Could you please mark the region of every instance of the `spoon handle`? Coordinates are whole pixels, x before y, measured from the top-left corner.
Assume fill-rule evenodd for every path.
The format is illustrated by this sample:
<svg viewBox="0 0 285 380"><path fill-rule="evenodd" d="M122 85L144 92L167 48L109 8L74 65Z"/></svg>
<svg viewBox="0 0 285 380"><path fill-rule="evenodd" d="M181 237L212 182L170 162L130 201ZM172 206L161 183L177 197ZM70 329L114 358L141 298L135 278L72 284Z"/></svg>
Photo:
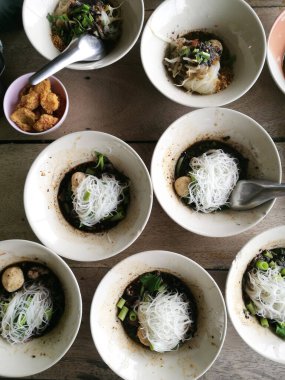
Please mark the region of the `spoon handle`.
<svg viewBox="0 0 285 380"><path fill-rule="evenodd" d="M270 185L263 185L262 188L262 193L265 198L269 198L269 196L271 200L273 198L285 196L285 184L281 184L275 185L277 184L272 185L268 184Z"/></svg>
<svg viewBox="0 0 285 380"><path fill-rule="evenodd" d="M56 57L37 72L31 76L29 80L30 84L35 85L39 83L50 76L64 68L70 64L76 61L84 59L84 57L82 57L82 53L78 47L74 47L73 49L68 49Z"/></svg>

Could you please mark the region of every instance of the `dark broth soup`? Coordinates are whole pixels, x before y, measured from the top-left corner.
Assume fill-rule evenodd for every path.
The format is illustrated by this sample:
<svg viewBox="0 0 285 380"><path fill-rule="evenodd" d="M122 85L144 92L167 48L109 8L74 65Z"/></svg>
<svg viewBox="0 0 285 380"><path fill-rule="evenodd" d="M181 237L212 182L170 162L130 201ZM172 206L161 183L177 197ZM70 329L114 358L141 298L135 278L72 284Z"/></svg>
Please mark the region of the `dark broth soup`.
<svg viewBox="0 0 285 380"><path fill-rule="evenodd" d="M268 328L280 338L285 339L285 316L283 321L277 320L274 317L270 318L269 315L273 315L274 311L277 315L275 308L281 310L280 303L281 302L285 303L285 299L281 300L275 300L276 304L273 301L273 305L269 307L268 302L269 296L268 292L274 294L274 292L280 292L280 289L277 290L277 286L285 283L285 248L275 248L273 249L261 250L259 254L250 262L243 276L242 283L242 291L244 303L249 313L257 318L259 322L264 328ZM257 273L258 271L262 276L262 281L258 280ZM262 284L266 284L266 289L262 288Z"/></svg>
<svg viewBox="0 0 285 380"><path fill-rule="evenodd" d="M116 226L121 220L125 218L130 200L129 185L129 178L117 170L106 156L104 156L104 166L98 165L98 159L81 164L73 168L65 174L60 184L57 197L59 206L62 214L69 224L70 224L77 229L87 232L96 233L102 232L110 229ZM71 188L71 176L77 172L81 172L90 175L96 176L97 178L101 178L104 173L115 177L121 184L125 184L126 186L123 191L124 196L123 201L119 204L115 213L111 216L102 220L91 227L85 225L81 223L77 213L74 210L72 199L73 194Z"/></svg>
<svg viewBox="0 0 285 380"><path fill-rule="evenodd" d="M142 274L129 284L123 293L121 299L125 300L124 306L129 310L129 312L122 322L125 331L130 338L145 348L150 349L150 348L142 343L138 336L138 331L140 327L140 323L138 319L133 320L132 316L137 309L140 302L144 300L149 294L153 298L156 296L162 287L168 291L174 293L176 292L182 295L183 301L188 302L188 313L192 323L185 335L183 340L190 339L195 334L197 327L197 307L195 299L191 291L183 281L174 275L160 271L155 271ZM183 342L180 341L179 344Z"/></svg>
<svg viewBox="0 0 285 380"><path fill-rule="evenodd" d="M20 333L26 329L28 329L28 323L25 314L31 303L34 302L34 298L37 297L42 298L36 292L32 293L31 289L39 288L44 289L49 295L51 307L49 310L46 310L47 315L44 317L45 321L42 326L33 330L31 337L27 340L44 335L55 327L63 314L65 307L65 295L60 281L53 271L43 264L37 262L27 261L23 261L12 264L4 268L0 274L1 281L0 286L0 325L8 308L10 303L14 300L14 296L22 292L27 294L26 301L22 303L23 310L18 306L19 310L15 313L16 317L13 322L17 327ZM23 283L16 291L7 291L7 285L4 281L5 277L13 281L14 272L7 275L8 271L16 268L20 272L23 277ZM3 336L3 329L0 334ZM35 309L35 313L39 312Z"/></svg>
<svg viewBox="0 0 285 380"><path fill-rule="evenodd" d="M212 140L207 140L198 141L185 150L180 156L176 164L174 176L175 180L180 177L187 176L191 168L189 164L192 158L201 156L203 154L211 150L221 150L235 159L237 163L239 174L239 180L247 179L248 173L248 159L243 156L239 151L229 144L223 141L217 140ZM187 199L182 197L181 200L188 206L194 209L194 205L187 202ZM223 140L227 140L226 136Z"/></svg>
<svg viewBox="0 0 285 380"><path fill-rule="evenodd" d="M178 35L177 39L183 38L187 40L183 45L183 47L174 49L173 44L169 44L166 50L165 56L169 61L165 61L164 63L168 73L172 81L181 88L186 91L189 91L183 87L183 83L185 82L189 68L189 62L191 62L190 66L196 67L202 65L210 67L217 58L217 54L219 55L220 67L218 77L219 75L220 83L215 92L223 90L232 82L234 75L233 66L235 58L230 52L223 40L217 34L203 30L195 30L182 35ZM217 41L223 46L221 50L213 48L210 42L208 42L213 40ZM174 67L171 61L177 58L177 53L180 58L179 64L174 62ZM173 42L175 42L176 38L173 38ZM206 56L207 60L202 59Z"/></svg>

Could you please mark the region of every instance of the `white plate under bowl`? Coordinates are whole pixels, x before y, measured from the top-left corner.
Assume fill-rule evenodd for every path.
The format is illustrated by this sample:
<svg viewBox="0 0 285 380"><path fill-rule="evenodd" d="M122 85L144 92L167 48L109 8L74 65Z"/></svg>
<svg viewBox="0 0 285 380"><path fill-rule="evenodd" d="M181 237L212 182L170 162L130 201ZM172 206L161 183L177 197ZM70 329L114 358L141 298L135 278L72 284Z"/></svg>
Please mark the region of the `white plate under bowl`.
<svg viewBox="0 0 285 380"><path fill-rule="evenodd" d="M188 230L201 235L213 237L224 237L239 234L254 226L262 220L272 208L274 200L268 202L252 210L244 211L225 210L207 214L199 213L188 207L178 198L173 187L175 165L182 152L198 141L206 139L222 140L226 138L228 143L237 149L245 158L249 159L248 178L265 179L280 183L282 172L279 155L275 145L268 133L255 121L249 117L239 112L224 108L206 108L191 112L178 119L169 126L160 138L154 150L151 166L151 175L155 194L164 211L178 224Z"/></svg>
<svg viewBox="0 0 285 380"><path fill-rule="evenodd" d="M116 374L126 380L194 380L203 375L211 366L219 355L224 342L227 324L226 310L222 294L214 280L202 267L192 260L173 252L154 250L139 253L131 256L122 261L110 270L102 280L98 286L92 301L90 319L92 336L98 351L104 361ZM117 312L116 304L125 289L135 278L144 273L160 269L177 276L190 288L196 300L198 309L198 327L197 332L191 340L187 341L176 351L164 353L152 352L132 341L126 334L120 322L116 316Z"/></svg>
<svg viewBox="0 0 285 380"><path fill-rule="evenodd" d="M77 62L70 65L69 68L79 70L89 70L102 68L114 63L126 55L134 45L138 38L142 28L144 17L144 4L143 0L125 0L120 1L123 21L122 26L122 34L119 40L111 51L102 59L98 61L84 62ZM59 51L56 49L51 40L51 31L50 24L47 18L48 13L52 14L60 0L24 0L22 15L24 29L27 36L34 48L44 57L50 61L59 55Z"/></svg>
<svg viewBox="0 0 285 380"><path fill-rule="evenodd" d="M105 133L93 131L84 131L70 134L60 138L49 145L41 152L32 165L27 176L24 191L24 205L27 218L32 229L41 242L62 256L76 261L93 261L105 259L117 254L125 249L137 239L143 230L148 220L151 211L153 197L151 180L147 169L141 158L128 144L114 136ZM91 161L96 151L106 155L117 169L127 176L130 180L130 202L126 218L119 222L117 226L103 233L87 233L74 228L63 217L58 206L57 195L60 182L66 173L71 169L81 163Z"/></svg>
<svg viewBox="0 0 285 380"><path fill-rule="evenodd" d="M75 277L68 265L57 255L52 251L40 244L24 240L7 240L0 242L0 271L7 266L20 261L36 261L44 264L55 273L62 285L65 296L65 310L58 323L49 333L23 344L15 345L9 344L0 337L0 376L13 378L17 377L32 376L49 368L59 361L65 354L71 346L77 335L80 326L82 314L82 304L80 290Z"/></svg>
<svg viewBox="0 0 285 380"><path fill-rule="evenodd" d="M206 107L220 106L230 103L244 95L253 85L259 76L263 67L266 55L266 39L264 30L261 22L252 8L244 0L165 0L153 13L149 19L143 31L141 42L141 58L144 69L149 79L160 92L173 101L186 106L199 108ZM225 89L215 94L207 95L190 94L173 84L163 64L168 43L175 36L199 29L206 30L215 34L223 40L235 60L233 68L234 76L232 83Z"/></svg>
<svg viewBox="0 0 285 380"><path fill-rule="evenodd" d="M228 313L236 330L241 337L251 348L264 357L284 365L285 363L285 341L276 335L267 328L262 327L255 317L249 316L247 319L244 312L245 306L242 296L242 277L246 270L248 265L255 256L264 250L285 247L285 225L268 230L256 236L252 239L240 250L232 264L229 272L226 284L226 300Z"/></svg>

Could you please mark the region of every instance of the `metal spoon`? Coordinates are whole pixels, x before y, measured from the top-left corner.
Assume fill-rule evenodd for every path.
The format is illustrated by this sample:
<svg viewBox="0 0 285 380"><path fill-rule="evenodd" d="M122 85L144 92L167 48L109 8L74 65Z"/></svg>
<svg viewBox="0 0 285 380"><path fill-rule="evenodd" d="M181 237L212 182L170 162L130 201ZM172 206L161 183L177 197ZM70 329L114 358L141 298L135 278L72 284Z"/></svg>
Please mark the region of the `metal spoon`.
<svg viewBox="0 0 285 380"><path fill-rule="evenodd" d="M261 180L242 180L238 181L234 189L231 194L229 201L229 207L234 210L248 210L256 207L268 201L277 197L285 196L285 184L280 184L269 181Z"/></svg>
<svg viewBox="0 0 285 380"><path fill-rule="evenodd" d="M29 80L30 84L35 85L74 62L83 61L96 61L102 59L106 53L104 45L102 41L94 36L88 35L83 35L78 38L72 41L66 49L41 69L37 72L31 76Z"/></svg>

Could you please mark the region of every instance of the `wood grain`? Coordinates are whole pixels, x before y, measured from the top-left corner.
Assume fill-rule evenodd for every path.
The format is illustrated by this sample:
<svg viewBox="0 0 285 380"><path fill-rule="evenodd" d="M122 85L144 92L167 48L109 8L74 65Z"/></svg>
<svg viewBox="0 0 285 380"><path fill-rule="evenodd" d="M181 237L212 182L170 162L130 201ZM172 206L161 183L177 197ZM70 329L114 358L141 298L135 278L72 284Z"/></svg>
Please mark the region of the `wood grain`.
<svg viewBox="0 0 285 380"><path fill-rule="evenodd" d="M75 268L74 272L79 282L83 298L83 318L81 327L77 338L66 356L57 364L50 369L40 374L29 377L30 379L47 380L61 379L72 380L119 380L120 378L111 371L102 361L93 343L90 332L89 321L90 306L95 289L99 282L107 272L107 268ZM228 328L225 343L221 353L214 365L201 379L204 380L229 380L229 378L236 380L248 379L255 380L275 380L284 378L285 374L284 367L265 359L258 355L244 343L234 329L230 321L228 321ZM223 292L224 291L227 272L221 271L210 271L210 273L217 282Z"/></svg>
<svg viewBox="0 0 285 380"><path fill-rule="evenodd" d="M56 132L49 134L44 140L39 136L28 137L15 132L1 113L0 119L0 240L17 238L38 241L27 222L22 198L26 176L33 161L49 142L71 132L90 129L111 133L128 142L140 155L149 168L154 147L161 134L174 120L193 109L178 105L166 98L155 89L147 78L141 64L138 41L129 54L118 62L107 68L91 71L76 71L65 69L56 75L62 80L66 87L70 98L70 110L64 125ZM164 212L156 200L147 226L135 243L125 251L111 259L90 263L67 261L76 275L81 289L83 301L83 320L77 339L69 351L60 362L48 370L28 379L51 380L119 380L119 377L110 370L100 357L92 341L89 323L90 304L97 285L110 268L124 258L137 252L155 249L162 249L180 253L196 261L208 270L223 291L229 267L236 254L249 239L267 229L285 223L285 200L280 197L265 219L255 227L240 235L229 238L206 238L187 231L175 224ZM203 376L201 380L227 380L231 378L235 380L276 380L285 378L285 368L258 355L243 342L229 321L227 334L223 350L212 368ZM240 99L226 106L244 113L253 118L265 128L275 140L280 155L283 168L283 182L285 178L285 117L284 96L275 85L266 63L260 77L251 90ZM4 45L6 69L0 80L7 86L20 75L39 70L47 61L36 52L26 37L23 30L16 30L8 33L1 33L0 37ZM262 22L267 36L274 21L285 8L285 0L248 0ZM145 0L145 20L163 0Z"/></svg>
<svg viewBox="0 0 285 380"><path fill-rule="evenodd" d="M47 135L47 139L55 139L70 132L88 129L102 131L116 135L124 140L141 141L156 141L163 132L172 122L193 109L172 102L155 89L147 78L140 62L139 41L129 54L121 60L111 66L99 70L87 71L77 71L66 69L57 74L66 86L70 100L70 109L66 120L61 128L55 132ZM228 105L228 107L244 113L258 121L273 137L285 138L284 125L285 115L284 96L275 84L265 63L264 68L258 81L242 98ZM17 77L27 72L32 72L37 70L47 61L35 51L26 37L24 31L17 31L0 35L4 45L7 68L4 73L3 80L6 86ZM27 137L16 132L7 122L3 115L0 119L0 140L42 140L40 136ZM281 10L277 7L264 7L255 9L267 33ZM15 58L19 51L23 52L20 66ZM110 88L113 93L110 97Z"/></svg>
<svg viewBox="0 0 285 380"><path fill-rule="evenodd" d="M280 198L266 218L255 227L244 233L233 237L225 238L211 238L203 237L187 231L172 221L164 212L156 200L148 223L142 234L132 246L117 256L113 258L96 263L80 263L80 257L78 262L68 262L73 267L105 267L109 268L119 261L131 254L145 250L162 249L177 252L190 257L208 269L221 269L228 268L237 252L251 237L271 227L285 223L285 203L284 198ZM32 240L37 240L27 222L22 201L22 197L25 179L29 169L33 161L47 144L0 144L0 161L6 165L0 165L0 188L2 193L7 195L0 198L0 226L1 240L17 238ZM154 147L154 143L132 143L131 145L140 155L149 167ZM277 143L283 165L285 156L285 143Z"/></svg>

